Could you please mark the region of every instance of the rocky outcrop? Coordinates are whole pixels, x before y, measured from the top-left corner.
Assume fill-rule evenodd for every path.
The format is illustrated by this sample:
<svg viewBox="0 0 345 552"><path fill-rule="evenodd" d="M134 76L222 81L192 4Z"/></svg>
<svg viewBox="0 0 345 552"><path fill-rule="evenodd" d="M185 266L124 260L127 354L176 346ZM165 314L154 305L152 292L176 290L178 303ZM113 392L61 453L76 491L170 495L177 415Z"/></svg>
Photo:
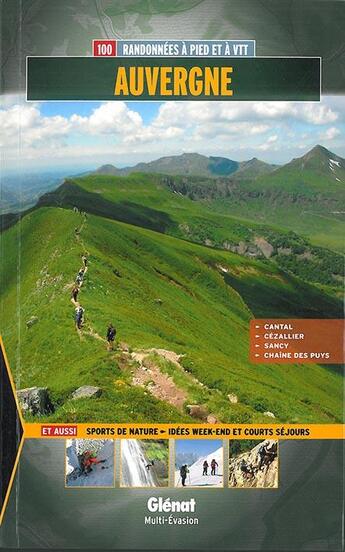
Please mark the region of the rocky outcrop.
<svg viewBox="0 0 345 552"><path fill-rule="evenodd" d="M274 248L265 238L261 237L255 237L254 241L256 246L260 249L265 258L270 258L274 252Z"/></svg>
<svg viewBox="0 0 345 552"><path fill-rule="evenodd" d="M263 253L259 247L255 244L253 244L249 242L240 241L238 245L231 245L229 248L232 252L237 253L240 255L248 257L256 258L257 257L263 257Z"/></svg>
<svg viewBox="0 0 345 552"><path fill-rule="evenodd" d="M32 387L23 389L17 391L17 395L20 407L23 413L23 415L27 414L38 415L42 415L50 413L54 410L51 402L47 388L39 387Z"/></svg>
<svg viewBox="0 0 345 552"><path fill-rule="evenodd" d="M207 416L207 423L214 424L220 423L218 419L214 414L211 414Z"/></svg>
<svg viewBox="0 0 345 552"><path fill-rule="evenodd" d="M274 418L276 417L275 414L269 411L266 411L262 414L267 417Z"/></svg>
<svg viewBox="0 0 345 552"><path fill-rule="evenodd" d="M72 395L72 399L91 398L97 398L101 396L102 392L102 390L98 387L85 385L80 387L74 391Z"/></svg>
<svg viewBox="0 0 345 552"><path fill-rule="evenodd" d="M203 405L187 405L187 410L190 416L197 419L204 420L206 421L209 414L208 413L207 408Z"/></svg>
<svg viewBox="0 0 345 552"><path fill-rule="evenodd" d="M276 488L278 485L278 442L273 440L267 440L261 442L249 451L232 457L230 451L229 468L229 486L240 488ZM266 454L262 451L262 447L265 447Z"/></svg>
<svg viewBox="0 0 345 552"><path fill-rule="evenodd" d="M37 316L33 316L28 320L27 319L26 324L27 328L29 328L36 324L38 321L39 320Z"/></svg>
<svg viewBox="0 0 345 552"><path fill-rule="evenodd" d="M230 394L228 394L228 398L230 402L230 403L234 404L238 403L238 399L237 395L236 395L232 393Z"/></svg>

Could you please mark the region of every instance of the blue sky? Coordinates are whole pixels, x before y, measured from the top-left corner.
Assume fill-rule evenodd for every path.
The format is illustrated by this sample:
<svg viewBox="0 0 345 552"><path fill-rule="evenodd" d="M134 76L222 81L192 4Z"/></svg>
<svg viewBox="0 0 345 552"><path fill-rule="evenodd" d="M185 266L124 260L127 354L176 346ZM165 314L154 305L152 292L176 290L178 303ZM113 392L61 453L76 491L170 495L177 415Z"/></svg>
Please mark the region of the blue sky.
<svg viewBox="0 0 345 552"><path fill-rule="evenodd" d="M179 155L186 152L197 152L204 155L226 157L240 162L255 157L271 163L286 163L294 157L300 157L317 144L321 144L340 156L345 157L344 131L345 127L345 96L324 96L321 102L298 103L290 102L169 102L26 102L24 96L2 96L2 107L0 111L1 143L4 172L16 169L23 171L64 169L68 172L87 170L108 163L121 167L149 161L168 155Z"/></svg>
<svg viewBox="0 0 345 552"><path fill-rule="evenodd" d="M49 117L56 115L60 115L65 117L69 117L76 113L83 116L89 116L96 109L100 106L102 102L88 102L45 102L41 104L41 115ZM144 124L149 124L157 114L160 106L163 102L127 102L127 105L132 109L139 112L143 120Z"/></svg>
<svg viewBox="0 0 345 552"><path fill-rule="evenodd" d="M198 455L198 457L202 457L207 455L218 449L223 445L221 440L197 439L175 440L175 454L178 455L179 454L194 453Z"/></svg>

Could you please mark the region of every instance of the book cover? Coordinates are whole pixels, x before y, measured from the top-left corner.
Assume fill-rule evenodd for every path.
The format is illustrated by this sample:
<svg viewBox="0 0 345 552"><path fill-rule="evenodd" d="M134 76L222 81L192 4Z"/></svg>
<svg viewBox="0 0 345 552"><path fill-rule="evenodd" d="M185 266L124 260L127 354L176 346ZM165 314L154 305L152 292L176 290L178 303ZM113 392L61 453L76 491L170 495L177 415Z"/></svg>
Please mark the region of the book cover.
<svg viewBox="0 0 345 552"><path fill-rule="evenodd" d="M178 0L5 0L1 1L0 333L1 367L0 388L0 549L230 551L343 551L343 359L343 300L345 181L344 112L345 98L344 3L336 1Z"/></svg>

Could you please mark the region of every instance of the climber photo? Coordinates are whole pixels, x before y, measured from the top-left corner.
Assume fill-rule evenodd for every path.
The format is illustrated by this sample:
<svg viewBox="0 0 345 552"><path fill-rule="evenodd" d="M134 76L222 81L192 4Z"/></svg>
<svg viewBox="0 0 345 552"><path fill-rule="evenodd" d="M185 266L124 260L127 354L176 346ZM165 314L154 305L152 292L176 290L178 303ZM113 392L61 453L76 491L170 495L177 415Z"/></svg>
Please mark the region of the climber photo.
<svg viewBox="0 0 345 552"><path fill-rule="evenodd" d="M66 443L66 487L114 487L114 440L109 440L69 439Z"/></svg>
<svg viewBox="0 0 345 552"><path fill-rule="evenodd" d="M253 440L235 440L229 442L229 487L236 488L278 488L278 472L279 452L278 441L272 440L267 440L260 442Z"/></svg>
<svg viewBox="0 0 345 552"><path fill-rule="evenodd" d="M121 487L130 487L134 488L141 487L167 487L169 484L169 440L145 440L125 439L121 441L121 461L120 465L121 477Z"/></svg>
<svg viewBox="0 0 345 552"><path fill-rule="evenodd" d="M223 487L223 444L222 440L184 439L175 441L175 487Z"/></svg>

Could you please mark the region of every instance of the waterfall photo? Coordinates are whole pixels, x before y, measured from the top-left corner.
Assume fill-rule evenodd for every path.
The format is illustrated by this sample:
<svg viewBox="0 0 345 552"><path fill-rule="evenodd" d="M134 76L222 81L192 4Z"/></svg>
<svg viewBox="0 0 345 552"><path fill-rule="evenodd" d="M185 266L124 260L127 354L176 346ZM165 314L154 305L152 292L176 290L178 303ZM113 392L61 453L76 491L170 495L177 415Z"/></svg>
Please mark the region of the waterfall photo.
<svg viewBox="0 0 345 552"><path fill-rule="evenodd" d="M98 439L97 440L85 439L70 439L66 441L66 487L114 487L114 440Z"/></svg>
<svg viewBox="0 0 345 552"><path fill-rule="evenodd" d="M176 440L175 445L175 487L223 487L223 444L221 440L191 440Z"/></svg>
<svg viewBox="0 0 345 552"><path fill-rule="evenodd" d="M121 487L166 487L169 483L169 444L168 440L130 440L121 440Z"/></svg>

